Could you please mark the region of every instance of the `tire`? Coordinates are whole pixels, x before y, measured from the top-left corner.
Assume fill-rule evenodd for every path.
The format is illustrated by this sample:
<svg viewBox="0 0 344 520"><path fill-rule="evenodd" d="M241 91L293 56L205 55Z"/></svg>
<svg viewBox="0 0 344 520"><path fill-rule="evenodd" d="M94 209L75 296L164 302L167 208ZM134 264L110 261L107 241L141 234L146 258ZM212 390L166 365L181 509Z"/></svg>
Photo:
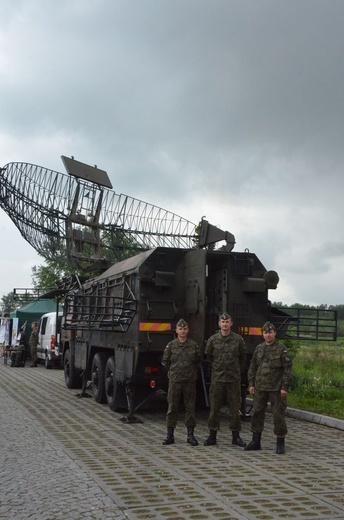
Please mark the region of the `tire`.
<svg viewBox="0 0 344 520"><path fill-rule="evenodd" d="M45 368L47 369L51 369L51 362L49 360L47 352L45 354Z"/></svg>
<svg viewBox="0 0 344 520"><path fill-rule="evenodd" d="M115 378L115 371L116 367L115 360L114 356L111 356L107 361L105 369L105 387L106 399L109 407L112 411L116 412L122 410L126 408L126 402L125 398L123 385L119 385Z"/></svg>
<svg viewBox="0 0 344 520"><path fill-rule="evenodd" d="M97 352L92 361L91 379L92 381L92 390L93 396L96 402L103 404L107 402L105 387L105 368L107 360L106 354L102 352Z"/></svg>
<svg viewBox="0 0 344 520"><path fill-rule="evenodd" d="M70 349L66 350L63 362L63 366L66 386L71 389L82 388L82 379L76 370L71 361L71 356Z"/></svg>

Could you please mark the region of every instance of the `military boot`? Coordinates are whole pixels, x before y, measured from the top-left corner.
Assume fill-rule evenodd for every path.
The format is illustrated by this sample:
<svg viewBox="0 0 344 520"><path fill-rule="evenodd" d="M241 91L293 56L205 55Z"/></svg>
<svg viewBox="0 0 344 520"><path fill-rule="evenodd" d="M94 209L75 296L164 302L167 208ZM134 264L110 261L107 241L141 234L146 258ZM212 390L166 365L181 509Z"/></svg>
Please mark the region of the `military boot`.
<svg viewBox="0 0 344 520"><path fill-rule="evenodd" d="M187 430L187 443L188 443L192 446L198 446L198 442L196 438L194 436L194 427L188 427Z"/></svg>
<svg viewBox="0 0 344 520"><path fill-rule="evenodd" d="M244 442L240 436L239 431L232 431L232 444L241 447L246 447L246 443Z"/></svg>
<svg viewBox="0 0 344 520"><path fill-rule="evenodd" d="M285 452L285 442L284 438L278 437L277 436L276 450L276 454L284 454Z"/></svg>
<svg viewBox="0 0 344 520"><path fill-rule="evenodd" d="M244 449L248 451L259 450L261 450L261 433L257 432L253 432L253 436L251 441Z"/></svg>
<svg viewBox="0 0 344 520"><path fill-rule="evenodd" d="M210 430L210 434L208 438L204 441L204 445L207 446L214 445L216 444L216 440L217 432L216 430Z"/></svg>
<svg viewBox="0 0 344 520"><path fill-rule="evenodd" d="M172 427L168 427L167 430L167 435L162 444L165 445L175 444L174 443L174 428Z"/></svg>

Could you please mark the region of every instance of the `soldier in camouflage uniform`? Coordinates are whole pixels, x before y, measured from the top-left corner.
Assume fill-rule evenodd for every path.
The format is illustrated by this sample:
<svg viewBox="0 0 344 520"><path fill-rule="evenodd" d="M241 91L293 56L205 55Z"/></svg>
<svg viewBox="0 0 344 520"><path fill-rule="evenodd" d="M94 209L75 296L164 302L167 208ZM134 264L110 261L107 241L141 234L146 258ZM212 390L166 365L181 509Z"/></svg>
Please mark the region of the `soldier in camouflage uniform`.
<svg viewBox="0 0 344 520"><path fill-rule="evenodd" d="M29 339L29 344L32 362L33 363L29 366L32 367L37 367L37 355L38 335L38 325L36 321L33 321L31 325L32 330Z"/></svg>
<svg viewBox="0 0 344 520"><path fill-rule="evenodd" d="M224 313L219 316L219 323L220 331L210 337L207 343L205 351L207 358L211 364L211 382L209 395L210 399L210 412L208 420L208 426L210 430L210 435L203 444L207 446L216 444L217 431L220 428L219 417L220 408L224 405L224 398L226 398L229 410L230 418L229 426L232 431L232 444L243 447L247 446L240 436L241 424L239 412L241 404L241 372L246 360L246 346L242 337L231 330L233 323L231 317L228 313Z"/></svg>
<svg viewBox="0 0 344 520"><path fill-rule="evenodd" d="M274 423L274 432L277 437L276 453L281 454L285 454L285 444L284 439L287 432L287 428L285 420L285 412L287 405L286 401L292 374L292 361L284 344L276 339L276 327L270 322L266 322L263 326L263 336L265 341L257 346L251 361L248 374L249 386L250 395L254 395L253 408L253 415L251 421L251 430L253 433L252 441L246 446L245 450L261 450L261 436L264 426L265 413L268 401L271 403L271 407Z"/></svg>
<svg viewBox="0 0 344 520"><path fill-rule="evenodd" d="M167 432L167 436L162 445L174 444L174 429L177 423L179 403L183 394L185 410L185 424L187 428L187 443L193 446L197 446L198 442L194 435L194 430L196 423L195 415L196 387L197 372L201 362L201 352L196 342L188 338L189 329L186 320L180 319L176 326L176 330L177 338L168 343L164 351L163 356L162 363L168 371L169 382L168 395L168 409L166 418Z"/></svg>

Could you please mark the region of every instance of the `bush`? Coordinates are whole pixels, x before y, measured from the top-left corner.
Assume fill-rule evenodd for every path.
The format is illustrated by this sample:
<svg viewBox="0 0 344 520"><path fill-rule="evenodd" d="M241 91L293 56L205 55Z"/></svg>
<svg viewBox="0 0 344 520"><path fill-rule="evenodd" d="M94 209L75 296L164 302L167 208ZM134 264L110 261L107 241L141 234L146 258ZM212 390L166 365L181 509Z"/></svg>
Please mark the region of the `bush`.
<svg viewBox="0 0 344 520"><path fill-rule="evenodd" d="M301 347L300 342L298 341L293 340L289 339L283 339L282 341L286 346L291 357L294 358L297 354Z"/></svg>

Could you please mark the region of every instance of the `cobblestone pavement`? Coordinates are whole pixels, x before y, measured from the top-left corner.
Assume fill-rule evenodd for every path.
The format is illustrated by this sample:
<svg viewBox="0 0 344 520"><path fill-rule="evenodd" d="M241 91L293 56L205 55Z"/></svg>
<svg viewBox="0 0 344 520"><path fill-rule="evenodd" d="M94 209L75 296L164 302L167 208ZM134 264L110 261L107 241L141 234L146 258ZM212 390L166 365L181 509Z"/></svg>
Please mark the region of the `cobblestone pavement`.
<svg viewBox="0 0 344 520"><path fill-rule="evenodd" d="M247 452L232 445L224 413L217 446L203 447L208 431L206 424L207 411L199 411L196 432L201 445L194 447L186 444L186 431L181 417L176 432L176 445L162 446L165 430L165 404L137 414L143 424L128 424L120 420L122 416L90 399L77 397L77 391L66 389L62 370L46 370L44 366L17 368L3 365L0 358L0 385L1 441L0 474L1 481L0 520L98 519L157 520L211 520L344 519L344 432L338 429L290 418L285 455L276 455L270 414L268 414L260 452ZM243 422L242 437L247 441L251 438L249 423Z"/></svg>

